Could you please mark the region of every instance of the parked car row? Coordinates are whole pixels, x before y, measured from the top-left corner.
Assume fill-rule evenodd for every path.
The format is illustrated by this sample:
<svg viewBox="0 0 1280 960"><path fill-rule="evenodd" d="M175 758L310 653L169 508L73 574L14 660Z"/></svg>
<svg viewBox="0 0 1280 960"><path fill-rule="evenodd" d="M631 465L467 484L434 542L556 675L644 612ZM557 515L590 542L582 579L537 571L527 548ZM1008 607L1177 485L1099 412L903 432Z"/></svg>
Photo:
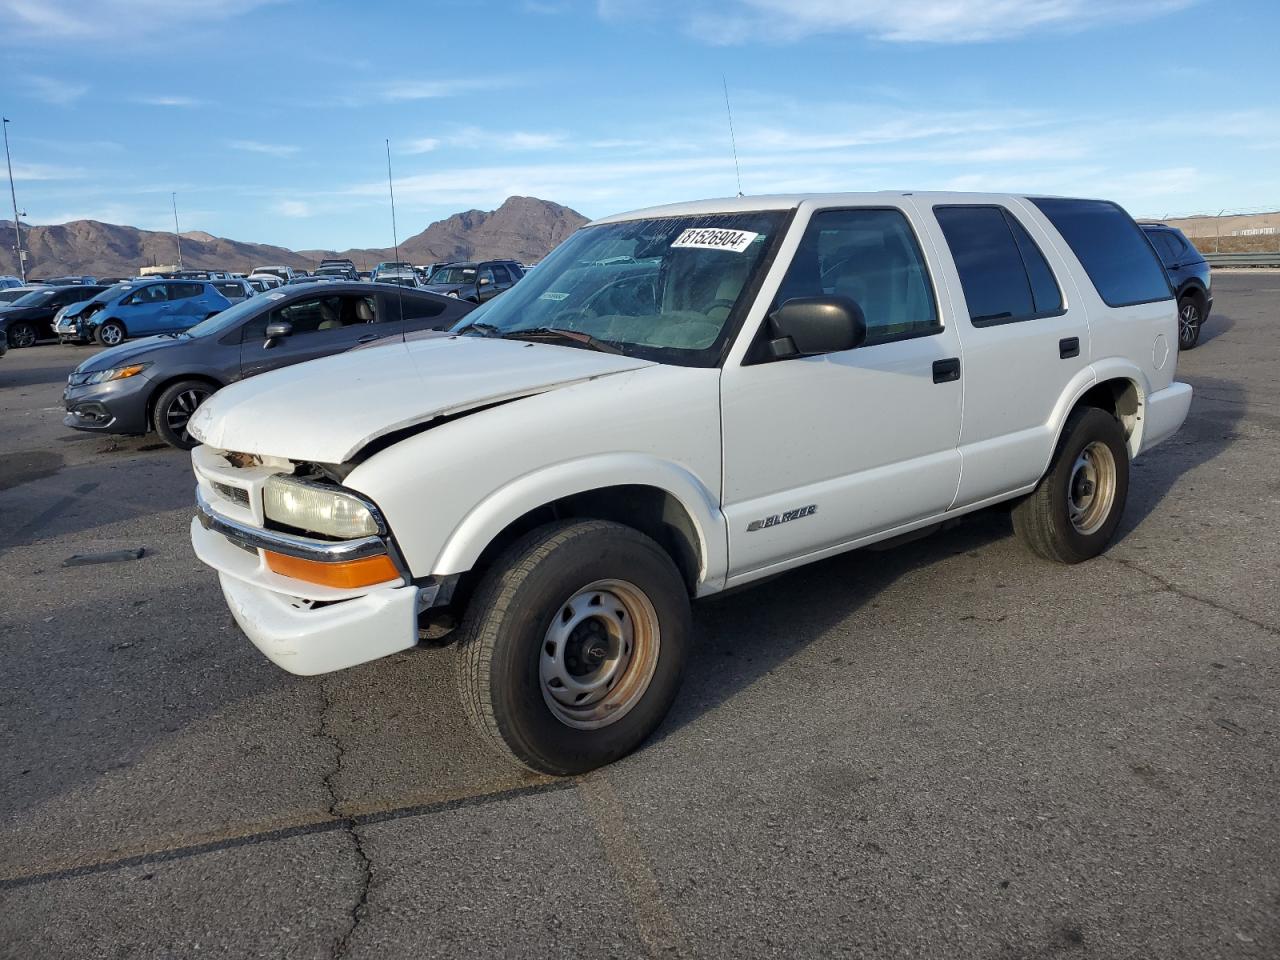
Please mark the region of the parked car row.
<svg viewBox="0 0 1280 960"><path fill-rule="evenodd" d="M281 264L255 266L248 275L228 271L195 269L154 273L142 278L108 278L98 283L91 277L65 277L24 285L16 278L0 277L0 326L9 348L30 346L44 339L57 338L61 343L117 345L127 338L179 332L228 306L287 285L360 281L361 275L350 258L323 259L313 275ZM517 260L497 260L438 263L421 267L402 261L379 263L368 278L374 282L427 291L477 304L485 303L514 286L524 276L525 268Z"/></svg>

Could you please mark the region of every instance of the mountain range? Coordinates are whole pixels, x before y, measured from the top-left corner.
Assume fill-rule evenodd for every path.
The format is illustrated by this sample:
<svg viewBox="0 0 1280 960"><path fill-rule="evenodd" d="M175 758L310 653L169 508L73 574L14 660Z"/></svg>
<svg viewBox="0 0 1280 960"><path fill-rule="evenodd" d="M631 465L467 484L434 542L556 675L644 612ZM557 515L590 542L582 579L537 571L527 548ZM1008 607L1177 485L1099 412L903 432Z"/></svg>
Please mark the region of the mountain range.
<svg viewBox="0 0 1280 960"><path fill-rule="evenodd" d="M570 208L539 198L512 196L494 211L468 210L436 222L399 244L400 259L418 264L467 259L508 258L535 263L588 219ZM175 238L171 232L153 231L90 220L80 220L56 225L23 227L23 246L28 250L27 275L45 277L62 275L133 276L143 266L175 264L177 260ZM220 238L199 230L181 234L183 267L245 271L257 265L277 264L312 270L323 257L349 257L362 269L368 269L380 261L394 259L394 248L359 248L342 251L311 250L295 251L277 246ZM11 221L0 221L0 274L18 274Z"/></svg>

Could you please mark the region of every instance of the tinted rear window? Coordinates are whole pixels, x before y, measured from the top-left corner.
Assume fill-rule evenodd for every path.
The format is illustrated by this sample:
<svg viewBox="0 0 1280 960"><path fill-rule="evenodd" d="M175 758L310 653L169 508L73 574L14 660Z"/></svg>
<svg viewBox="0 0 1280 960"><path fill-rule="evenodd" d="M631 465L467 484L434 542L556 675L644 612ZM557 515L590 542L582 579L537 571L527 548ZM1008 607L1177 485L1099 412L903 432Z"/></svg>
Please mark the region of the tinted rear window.
<svg viewBox="0 0 1280 960"><path fill-rule="evenodd" d="M1076 255L1103 301L1109 306L1118 307L1167 299L1173 296L1166 274L1151 245L1131 217L1115 204L1102 201L1041 198L1031 200L1051 222Z"/></svg>

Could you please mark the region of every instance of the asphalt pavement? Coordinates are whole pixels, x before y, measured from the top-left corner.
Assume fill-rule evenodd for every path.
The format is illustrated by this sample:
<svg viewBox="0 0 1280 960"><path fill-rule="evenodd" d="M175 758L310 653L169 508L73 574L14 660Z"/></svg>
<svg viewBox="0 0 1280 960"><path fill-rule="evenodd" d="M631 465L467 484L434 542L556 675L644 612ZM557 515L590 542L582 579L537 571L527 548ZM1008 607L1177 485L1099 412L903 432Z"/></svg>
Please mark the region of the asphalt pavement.
<svg viewBox="0 0 1280 960"><path fill-rule="evenodd" d="M699 647L673 712L654 739L625 761L581 779L549 780L502 765L467 728L454 692L452 648L423 648L324 678L292 678L261 657L234 627L212 573L194 559L187 540L193 485L187 458L155 439L90 436L64 429L59 401L66 374L90 349L47 345L9 352L0 371L0 957L574 957L1277 958L1280 947L1280 273L1218 274L1215 310L1199 347L1179 360L1197 394L1184 430L1136 464L1122 533L1104 557L1070 569L1033 560L1012 537L1006 513L983 513L946 532L890 551L850 553L696 607ZM142 548L141 559L64 567L71 555Z"/></svg>

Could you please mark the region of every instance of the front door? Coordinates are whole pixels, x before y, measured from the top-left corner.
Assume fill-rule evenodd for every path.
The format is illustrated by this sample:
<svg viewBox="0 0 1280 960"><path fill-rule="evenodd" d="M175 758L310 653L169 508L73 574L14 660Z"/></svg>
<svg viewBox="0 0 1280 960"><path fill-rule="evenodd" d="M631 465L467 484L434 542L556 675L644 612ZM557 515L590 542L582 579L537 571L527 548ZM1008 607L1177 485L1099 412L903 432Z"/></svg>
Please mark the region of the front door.
<svg viewBox="0 0 1280 960"><path fill-rule="evenodd" d="M360 344L398 333L401 328L399 319L379 310L378 296L371 293L310 295L268 311L246 322L242 328L241 373L243 377L317 358L343 352ZM265 337L266 324L278 321L288 322L293 330L290 335L269 343Z"/></svg>
<svg viewBox="0 0 1280 960"><path fill-rule="evenodd" d="M741 365L725 366L722 377L724 472L723 510L729 524L730 584L799 562L802 558L945 512L954 498L960 471L957 444L961 423L960 351L956 331L940 311L928 265L904 208L888 207L817 210L810 219L774 302L774 308L792 297L835 295L853 298L864 312L868 333L864 346L833 354L777 360L756 351Z"/></svg>
<svg viewBox="0 0 1280 960"><path fill-rule="evenodd" d="M169 315L173 305L169 302L168 283L155 283L142 287L128 297L122 304L121 317L130 336L138 337L151 335L170 331Z"/></svg>

